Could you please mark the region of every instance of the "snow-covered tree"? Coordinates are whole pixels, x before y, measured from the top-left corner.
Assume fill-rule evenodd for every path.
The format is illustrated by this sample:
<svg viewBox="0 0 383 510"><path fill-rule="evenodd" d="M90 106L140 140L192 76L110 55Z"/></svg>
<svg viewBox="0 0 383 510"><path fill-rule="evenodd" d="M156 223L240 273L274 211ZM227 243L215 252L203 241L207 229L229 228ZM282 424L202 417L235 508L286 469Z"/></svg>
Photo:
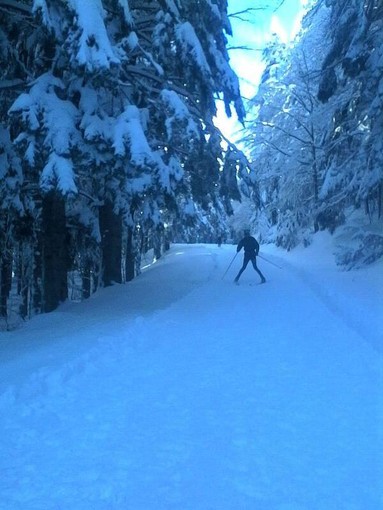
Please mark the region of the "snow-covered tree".
<svg viewBox="0 0 383 510"><path fill-rule="evenodd" d="M381 230L374 225L376 221L382 220L383 186L383 171L381 130L383 125L383 7L381 1L369 0L365 2L349 1L346 7L342 2L334 0L330 3L331 15L329 30L331 44L324 60L318 96L321 101L332 106L333 120L326 135L326 141L331 150L328 150L321 196L328 206L325 210L346 210L353 217L352 209L359 209L358 221L346 227L353 231L352 238L360 238L354 250L346 246L344 251L349 255L337 257L340 262L347 260L346 266L351 267L353 260L356 265L374 260L383 254ZM373 248L374 257L366 255Z"/></svg>
<svg viewBox="0 0 383 510"><path fill-rule="evenodd" d="M35 0L31 2L6 2L11 16L16 12L28 25L28 32L15 31L16 45L11 44L12 24L8 22L1 49L4 54L13 50L15 65L7 67L2 76L21 88L8 99L2 122L11 134L12 148L18 161L18 178L24 187L19 200L21 213L32 218L33 227L29 238L33 260L34 304L24 303L23 308L49 311L65 298L68 271L79 272L83 282L84 296L88 296L101 282L106 285L132 278L137 271L137 256L150 238L159 257L165 234L164 224L173 224L186 213L191 229L198 224L210 224L207 231L218 227L216 218L226 214L219 191L222 182L220 169L224 156L213 120L216 111L215 100L219 95L224 100L228 116L234 110L241 121L244 113L239 91L238 79L230 67L225 34L231 33L226 1L174 0L95 0L88 2L77 0ZM18 245L14 237L13 250Z"/></svg>
<svg viewBox="0 0 383 510"><path fill-rule="evenodd" d="M264 226L269 240L290 248L301 242L307 243L313 230L325 227L332 232L343 223L352 210L365 207L364 229L376 219L381 218L382 188L381 140L377 131L382 126L381 81L381 57L383 12L380 2L336 1L317 0L305 17L301 33L290 47L275 43L265 52L266 68L258 92L253 101L252 113L254 118L250 123L247 139L252 155L255 174L259 182L262 205L256 221ZM373 242L374 246L379 247L381 242ZM377 257L382 253L376 248Z"/></svg>
<svg viewBox="0 0 383 510"><path fill-rule="evenodd" d="M246 140L254 162L254 170L260 186L263 206L260 210L259 217L267 216L263 223L270 232L262 232L262 238L268 238L289 249L297 244L305 233L315 222L315 214L319 204L318 200L321 162L323 158L323 150L321 141L326 114L321 110L319 101L316 97L315 78L318 74L306 54L306 49L274 43L265 53L266 66L258 92L252 102L255 118L249 122L249 133Z"/></svg>

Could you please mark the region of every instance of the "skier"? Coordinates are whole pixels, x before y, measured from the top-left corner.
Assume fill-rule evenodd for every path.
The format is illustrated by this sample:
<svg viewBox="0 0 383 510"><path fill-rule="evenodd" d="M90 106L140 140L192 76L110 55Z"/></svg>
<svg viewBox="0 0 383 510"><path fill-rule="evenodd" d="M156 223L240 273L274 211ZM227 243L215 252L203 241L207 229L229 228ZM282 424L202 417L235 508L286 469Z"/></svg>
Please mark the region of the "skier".
<svg viewBox="0 0 383 510"><path fill-rule="evenodd" d="M244 238L238 243L237 250L237 254L244 247L244 257L243 264L239 272L234 281L237 284L241 275L246 268L249 262L251 261L254 268L261 278L261 283L265 283L266 281L265 277L257 267L256 258L259 252L259 244L254 237L251 236L249 230L244 230Z"/></svg>

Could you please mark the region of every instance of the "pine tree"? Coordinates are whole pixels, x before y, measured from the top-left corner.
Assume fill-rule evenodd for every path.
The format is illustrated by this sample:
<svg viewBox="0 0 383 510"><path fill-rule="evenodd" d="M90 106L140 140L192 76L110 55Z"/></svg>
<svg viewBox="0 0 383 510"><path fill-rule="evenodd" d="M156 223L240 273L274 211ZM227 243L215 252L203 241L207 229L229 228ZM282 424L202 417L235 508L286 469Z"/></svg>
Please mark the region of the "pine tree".
<svg viewBox="0 0 383 510"><path fill-rule="evenodd" d="M226 215L219 196L220 178L218 158L223 159L223 152L218 141L213 122L218 94L223 97L228 115L234 109L241 120L244 112L239 93L238 80L229 65L225 33L230 33L226 1L138 1L133 5L125 0L95 0L91 3L78 0L35 0L32 5L12 1L12 13L16 9L28 23L28 31L13 30L11 23L7 23L6 52L17 46L13 66L9 66L3 75L23 90L10 96L1 118L7 131L12 133L10 149L19 163L17 167L20 210L15 217L15 227L30 218L33 225L22 242L28 246L28 251L12 233L11 254L28 252L31 260L27 274L22 263L17 274L21 275L32 299L22 305L24 315L53 309L66 297L65 282L71 274L79 274L82 284L82 295L86 297L99 286L131 279L139 272L141 251L154 246L158 258L167 244L165 224L175 224L178 217L187 214L192 230L198 224L215 223L208 230L216 229L217 217ZM196 185L197 174L204 181L204 187ZM17 41L17 45L7 44L13 36ZM209 200L200 208L206 192ZM3 196L12 197L4 187Z"/></svg>

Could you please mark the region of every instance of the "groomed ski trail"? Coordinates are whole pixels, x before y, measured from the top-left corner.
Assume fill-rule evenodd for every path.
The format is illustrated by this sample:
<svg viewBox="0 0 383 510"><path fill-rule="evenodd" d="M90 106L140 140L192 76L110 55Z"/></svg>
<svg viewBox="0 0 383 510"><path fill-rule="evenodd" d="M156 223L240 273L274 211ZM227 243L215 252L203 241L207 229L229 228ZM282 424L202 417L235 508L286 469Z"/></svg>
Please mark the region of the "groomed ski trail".
<svg viewBox="0 0 383 510"><path fill-rule="evenodd" d="M0 510L87 510L338 510L378 510L381 506L381 407L382 401L381 360L373 348L292 271L279 269L260 262L268 280L266 285L247 286L258 277L250 266L242 276L243 285L234 286L229 274L221 281L234 247L173 247L169 257L130 284L105 291L104 297L78 305L69 305L55 315L55 327L69 328L70 337L60 336L59 345L83 341L87 349L76 356L72 347L65 347L54 364L39 346L46 364L23 380L19 378L0 398L1 433L0 484ZM151 300L141 317L128 310L135 297ZM49 337L50 325L44 318L39 333ZM79 318L77 330L64 323ZM172 285L177 298L171 301ZM110 309L103 313L103 303ZM47 337L47 351L52 355Z"/></svg>

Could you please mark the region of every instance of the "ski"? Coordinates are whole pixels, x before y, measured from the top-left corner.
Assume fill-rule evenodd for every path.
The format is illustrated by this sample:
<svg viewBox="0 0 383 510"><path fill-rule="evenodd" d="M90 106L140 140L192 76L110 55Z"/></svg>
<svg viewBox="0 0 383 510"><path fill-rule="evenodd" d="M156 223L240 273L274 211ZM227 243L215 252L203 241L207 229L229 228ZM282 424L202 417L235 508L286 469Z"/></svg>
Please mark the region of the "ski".
<svg viewBox="0 0 383 510"><path fill-rule="evenodd" d="M255 286L262 285L268 282L266 281L260 281L262 282L254 283L248 283L248 286ZM238 286L242 285L238 282L234 282L234 285Z"/></svg>

